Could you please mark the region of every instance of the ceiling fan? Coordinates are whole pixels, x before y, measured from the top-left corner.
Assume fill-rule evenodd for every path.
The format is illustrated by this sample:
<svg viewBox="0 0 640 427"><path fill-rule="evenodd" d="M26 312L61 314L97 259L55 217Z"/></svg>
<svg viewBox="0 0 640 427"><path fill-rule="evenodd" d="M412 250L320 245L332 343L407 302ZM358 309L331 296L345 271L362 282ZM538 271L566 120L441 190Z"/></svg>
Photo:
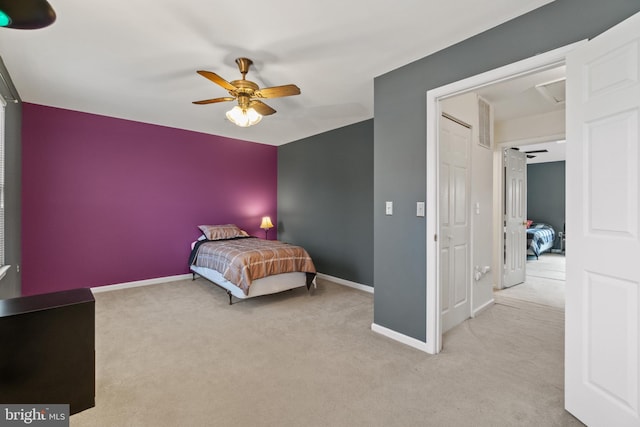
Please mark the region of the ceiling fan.
<svg viewBox="0 0 640 427"><path fill-rule="evenodd" d="M262 89L255 83L245 78L253 61L247 58L242 57L235 60L242 75L242 79L229 82L218 75L210 71L198 70L197 73L227 90L230 96L197 101L192 102L195 104L202 105L237 100L238 105L226 113L227 118L235 124L242 127L250 126L259 122L263 116L274 114L275 110L260 100L261 99L276 98L301 94L300 90L296 85L292 84L270 87Z"/></svg>

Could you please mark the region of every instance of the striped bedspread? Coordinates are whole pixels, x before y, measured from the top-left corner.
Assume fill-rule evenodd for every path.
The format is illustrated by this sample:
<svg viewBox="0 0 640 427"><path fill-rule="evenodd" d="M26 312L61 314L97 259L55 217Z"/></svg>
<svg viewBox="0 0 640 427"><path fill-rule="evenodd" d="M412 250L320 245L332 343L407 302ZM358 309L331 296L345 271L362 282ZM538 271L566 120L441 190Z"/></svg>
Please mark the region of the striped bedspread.
<svg viewBox="0 0 640 427"><path fill-rule="evenodd" d="M190 259L190 265L217 270L228 280L248 294L252 281L260 278L283 273L295 272L316 273L315 267L311 258L304 248L273 240L264 240L253 237L224 240L208 241L201 241L194 247Z"/></svg>
<svg viewBox="0 0 640 427"><path fill-rule="evenodd" d="M555 230L550 225L542 224L538 224L537 226L527 229L527 240L530 241L529 247L535 255L537 257L543 252L551 248L553 245L555 238Z"/></svg>

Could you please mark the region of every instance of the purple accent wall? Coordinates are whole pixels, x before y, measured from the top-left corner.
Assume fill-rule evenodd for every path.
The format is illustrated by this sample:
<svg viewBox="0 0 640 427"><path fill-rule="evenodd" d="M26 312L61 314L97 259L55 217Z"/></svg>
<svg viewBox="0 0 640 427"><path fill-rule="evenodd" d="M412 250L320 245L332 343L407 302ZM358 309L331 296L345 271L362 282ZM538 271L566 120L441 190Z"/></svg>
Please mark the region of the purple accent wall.
<svg viewBox="0 0 640 427"><path fill-rule="evenodd" d="M23 175L22 180L22 295L30 295L61 290L121 283L188 273L189 244L200 235L196 225L234 223L253 235L264 237L264 231L259 228L261 217L268 214L277 225L277 147L171 128L25 103L22 118ZM272 229L268 238L276 237Z"/></svg>

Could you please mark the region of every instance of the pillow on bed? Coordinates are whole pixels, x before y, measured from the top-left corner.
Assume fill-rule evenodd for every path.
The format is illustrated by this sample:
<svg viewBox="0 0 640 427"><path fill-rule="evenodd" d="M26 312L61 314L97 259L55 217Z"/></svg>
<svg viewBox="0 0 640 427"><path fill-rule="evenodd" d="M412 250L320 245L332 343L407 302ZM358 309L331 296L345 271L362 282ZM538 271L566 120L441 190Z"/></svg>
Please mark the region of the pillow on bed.
<svg viewBox="0 0 640 427"><path fill-rule="evenodd" d="M533 223L533 220L527 220L526 225L527 230L529 228L530 228Z"/></svg>
<svg viewBox="0 0 640 427"><path fill-rule="evenodd" d="M197 226L202 232L205 237L209 240L218 240L234 238L239 237L247 237L248 234L233 224L228 224L224 225L203 225Z"/></svg>

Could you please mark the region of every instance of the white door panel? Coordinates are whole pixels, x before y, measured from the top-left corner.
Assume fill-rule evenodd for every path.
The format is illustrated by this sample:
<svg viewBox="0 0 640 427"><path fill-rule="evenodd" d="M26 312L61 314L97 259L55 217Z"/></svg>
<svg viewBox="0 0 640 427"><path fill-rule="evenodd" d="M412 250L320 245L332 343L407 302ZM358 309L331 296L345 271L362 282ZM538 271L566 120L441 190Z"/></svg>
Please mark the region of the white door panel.
<svg viewBox="0 0 640 427"><path fill-rule="evenodd" d="M450 201L449 189L451 185L450 180L451 173L449 165L446 163L442 163L440 166L440 173L439 182L440 186L439 190L440 196L439 207L440 205L440 222L441 226L446 227L450 227L450 212L449 214L450 206Z"/></svg>
<svg viewBox="0 0 640 427"><path fill-rule="evenodd" d="M454 249L454 256L456 268L454 272L455 277L454 284L454 294L452 299L455 309L463 305L468 304L469 300L468 288L469 280L468 276L469 272L467 268L468 262L467 254L470 252L467 244L456 245ZM464 315L464 319L468 318L468 307Z"/></svg>
<svg viewBox="0 0 640 427"><path fill-rule="evenodd" d="M589 426L640 426L640 239L638 233L640 226L638 204L640 197L639 167L640 61L640 14L637 14L567 55L567 234L571 239L571 251L567 253L565 367L565 405L569 411Z"/></svg>
<svg viewBox="0 0 640 427"><path fill-rule="evenodd" d="M587 224L590 233L625 235L630 238L637 238L638 199L630 196L638 193L638 177L637 170L638 149L637 145L638 135L638 110L619 113L585 124L586 162L585 172L587 180L587 201L589 205ZM616 206L616 209L598 209L598 205L609 206Z"/></svg>
<svg viewBox="0 0 640 427"><path fill-rule="evenodd" d="M443 333L470 317L470 295L471 277L469 255L470 224L469 213L469 173L471 130L463 125L443 116L440 121L440 162L439 166L440 176L439 188L440 198L440 229L439 233L440 273L440 307Z"/></svg>
<svg viewBox="0 0 640 427"><path fill-rule="evenodd" d="M450 287L451 287L449 262L450 258L450 252L448 247L441 248L440 257L440 306L443 317L448 313L451 307L449 303L450 301Z"/></svg>
<svg viewBox="0 0 640 427"><path fill-rule="evenodd" d="M454 208L455 213L454 218L455 226L467 227L468 217L467 191L468 169L461 167L454 167L454 183L455 187Z"/></svg>

